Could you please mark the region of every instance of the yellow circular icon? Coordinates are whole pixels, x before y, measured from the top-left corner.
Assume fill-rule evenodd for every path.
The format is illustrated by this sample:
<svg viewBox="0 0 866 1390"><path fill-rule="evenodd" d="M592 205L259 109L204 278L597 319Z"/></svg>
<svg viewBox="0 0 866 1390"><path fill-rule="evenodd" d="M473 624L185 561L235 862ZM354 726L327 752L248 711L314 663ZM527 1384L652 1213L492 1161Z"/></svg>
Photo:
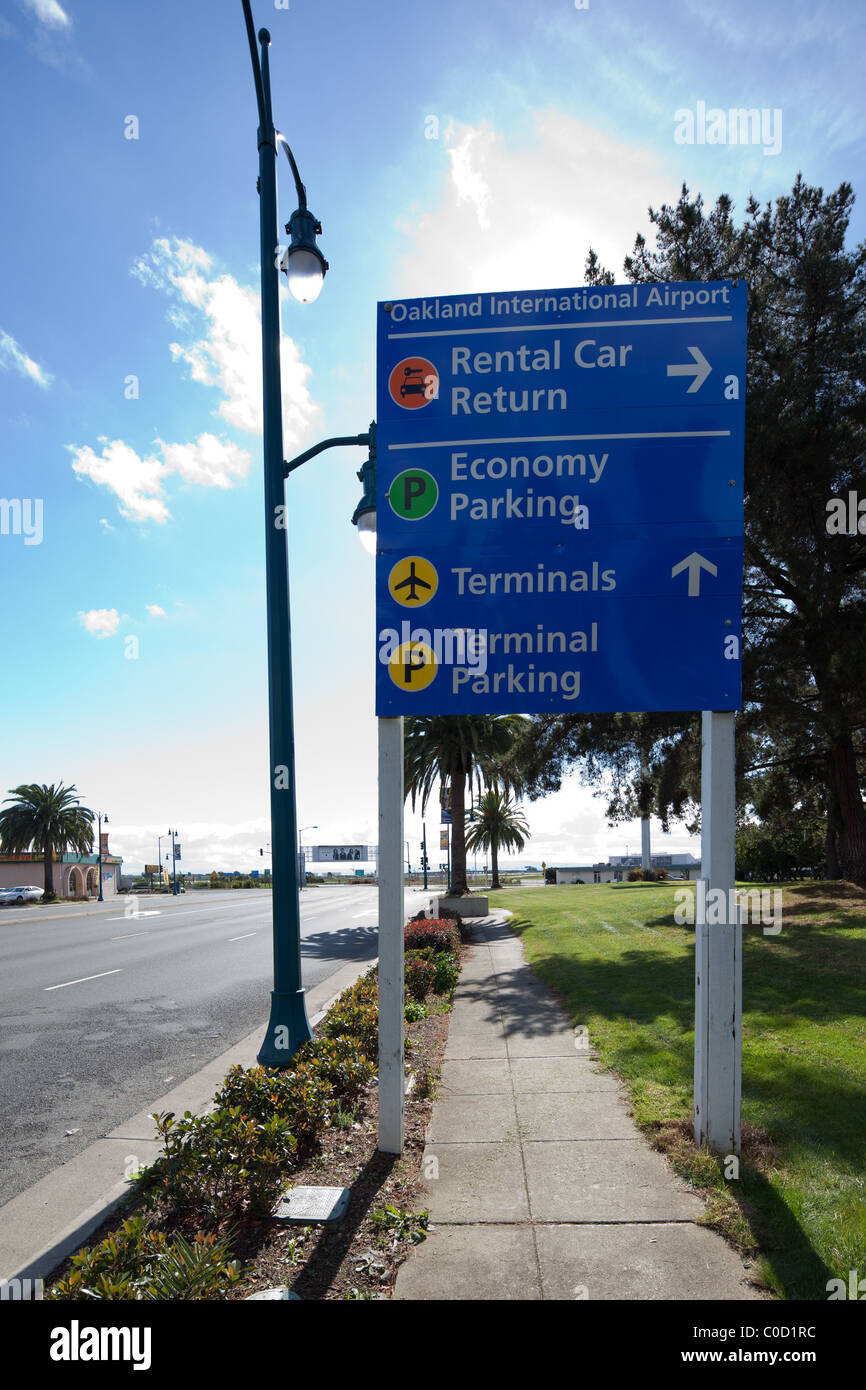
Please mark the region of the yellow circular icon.
<svg viewBox="0 0 866 1390"><path fill-rule="evenodd" d="M416 608L422 606L432 599L438 587L438 574L432 563L420 556L408 556L403 558L394 565L390 573L388 582L390 595L401 605Z"/></svg>
<svg viewBox="0 0 866 1390"><path fill-rule="evenodd" d="M418 641L412 641L402 644L395 650L389 661L388 669L391 680L403 692L416 692L424 689L431 683L437 673L437 663L433 652L429 645Z"/></svg>

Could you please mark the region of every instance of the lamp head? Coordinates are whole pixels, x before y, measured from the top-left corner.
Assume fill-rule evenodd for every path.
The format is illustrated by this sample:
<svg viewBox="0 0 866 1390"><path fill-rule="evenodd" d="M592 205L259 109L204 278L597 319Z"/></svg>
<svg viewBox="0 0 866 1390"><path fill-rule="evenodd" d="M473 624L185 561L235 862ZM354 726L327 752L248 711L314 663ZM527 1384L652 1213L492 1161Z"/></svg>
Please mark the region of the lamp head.
<svg viewBox="0 0 866 1390"><path fill-rule="evenodd" d="M299 303L310 303L316 299L321 290L328 263L317 246L316 237L322 230L321 223L305 208L299 208L293 214L285 229L290 237L290 244L281 261L281 267L287 274L290 292Z"/></svg>
<svg viewBox="0 0 866 1390"><path fill-rule="evenodd" d="M363 493L352 517L352 523L358 527L359 538L366 551L372 555L376 555L377 535L376 468L376 424L372 421L369 431L369 447L368 458L356 475L362 484Z"/></svg>

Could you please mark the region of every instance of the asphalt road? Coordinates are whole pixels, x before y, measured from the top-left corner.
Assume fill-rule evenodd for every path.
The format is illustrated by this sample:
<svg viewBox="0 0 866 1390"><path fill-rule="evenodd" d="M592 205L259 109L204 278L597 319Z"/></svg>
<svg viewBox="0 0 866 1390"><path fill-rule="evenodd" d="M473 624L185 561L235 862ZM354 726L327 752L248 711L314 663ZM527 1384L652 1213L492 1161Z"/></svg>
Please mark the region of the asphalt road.
<svg viewBox="0 0 866 1390"><path fill-rule="evenodd" d="M0 1203L5 1202L182 1081L267 1020L272 982L271 894L266 890L206 891L173 898L159 895L95 904L0 909L0 1150ZM377 955L377 889L362 887L309 887L301 894L303 977L307 989L325 980L347 962L370 960ZM431 896L410 890L406 900L407 916ZM140 915L124 916L135 907Z"/></svg>

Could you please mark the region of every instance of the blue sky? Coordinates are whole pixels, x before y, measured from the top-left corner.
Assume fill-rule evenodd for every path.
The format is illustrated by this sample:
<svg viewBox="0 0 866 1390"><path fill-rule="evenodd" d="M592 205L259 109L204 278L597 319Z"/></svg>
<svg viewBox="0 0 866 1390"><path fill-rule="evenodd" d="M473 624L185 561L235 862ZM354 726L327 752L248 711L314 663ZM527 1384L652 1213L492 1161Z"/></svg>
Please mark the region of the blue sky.
<svg viewBox="0 0 866 1390"><path fill-rule="evenodd" d="M32 536L1 533L3 789L22 781L73 781L93 808L112 817L112 846L134 867L155 854L155 835L177 822L190 868L249 867L268 838L255 101L240 0L7 0L0 23L4 272L0 297L1 496L29 502ZM750 190L763 201L788 191L797 172L828 190L846 178L857 186L863 168L865 10L859 1L711 5L701 0L440 1L429 8L377 0L256 0L255 23L271 30L274 114L300 165L331 269L315 305L283 304L284 424L287 456L325 436L364 431L374 410L375 301L406 296L581 284L590 245L615 272L639 231L648 231L647 208L675 199L684 180L708 202L726 190L741 209ZM360 450L326 453L289 480L299 822L319 827L306 841L371 843L376 838L373 570L348 521L359 495ZM599 802L574 781L559 795L531 805L528 859L571 862L637 847L637 826L606 830ZM766 109L774 133L764 144L680 144L677 112L734 107ZM295 207L286 162L280 170L281 222ZM863 239L865 203L857 204L852 235ZM664 843L697 851L683 829ZM420 819L406 818L415 861Z"/></svg>

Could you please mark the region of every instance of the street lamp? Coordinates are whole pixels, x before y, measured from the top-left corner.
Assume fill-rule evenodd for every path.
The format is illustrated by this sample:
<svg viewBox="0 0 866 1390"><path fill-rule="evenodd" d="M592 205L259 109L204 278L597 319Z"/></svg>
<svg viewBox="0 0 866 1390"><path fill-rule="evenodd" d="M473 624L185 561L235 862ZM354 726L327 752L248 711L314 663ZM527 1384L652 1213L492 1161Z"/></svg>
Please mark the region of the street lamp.
<svg viewBox="0 0 866 1390"><path fill-rule="evenodd" d="M178 893L177 884L176 864L177 858L176 837L178 833L177 829L170 829L166 832L167 836L171 838L172 848L171 856L172 860L172 892L175 897Z"/></svg>
<svg viewBox="0 0 866 1390"><path fill-rule="evenodd" d="M102 856L102 827L103 821L107 826L109 822L107 814L97 813L98 825L98 901L103 903Z"/></svg>
<svg viewBox="0 0 866 1390"><path fill-rule="evenodd" d="M365 434L327 439L286 463L283 448L280 346L279 274L275 259L278 237L276 170L279 144L283 146L292 169L299 205L287 226L291 242L281 261L293 297L304 304L316 298L328 267L315 241L322 227L307 208L306 192L288 143L273 125L268 52L271 37L265 28L257 33L262 55L258 51L249 0L242 1L255 85L258 114L263 390L263 433L267 623L274 978L267 1034L256 1059L262 1066L287 1067L299 1046L313 1036L306 1013L301 971L298 844L295 776L287 533L285 527L285 480L294 469L331 446L367 445L370 455L359 476L366 487L353 519L362 532L375 532L375 423Z"/></svg>
<svg viewBox="0 0 866 1390"><path fill-rule="evenodd" d="M376 555L377 537L376 490L376 455L375 422L370 425L370 450L368 459L356 475L362 484L363 492L362 498L355 510L351 521L358 527L359 540L370 555Z"/></svg>
<svg viewBox="0 0 866 1390"><path fill-rule="evenodd" d="M311 828L317 829L318 825L309 825L302 827L299 831L299 844L298 855L299 877L299 890L305 886L305 863L303 855L302 837L304 830Z"/></svg>

